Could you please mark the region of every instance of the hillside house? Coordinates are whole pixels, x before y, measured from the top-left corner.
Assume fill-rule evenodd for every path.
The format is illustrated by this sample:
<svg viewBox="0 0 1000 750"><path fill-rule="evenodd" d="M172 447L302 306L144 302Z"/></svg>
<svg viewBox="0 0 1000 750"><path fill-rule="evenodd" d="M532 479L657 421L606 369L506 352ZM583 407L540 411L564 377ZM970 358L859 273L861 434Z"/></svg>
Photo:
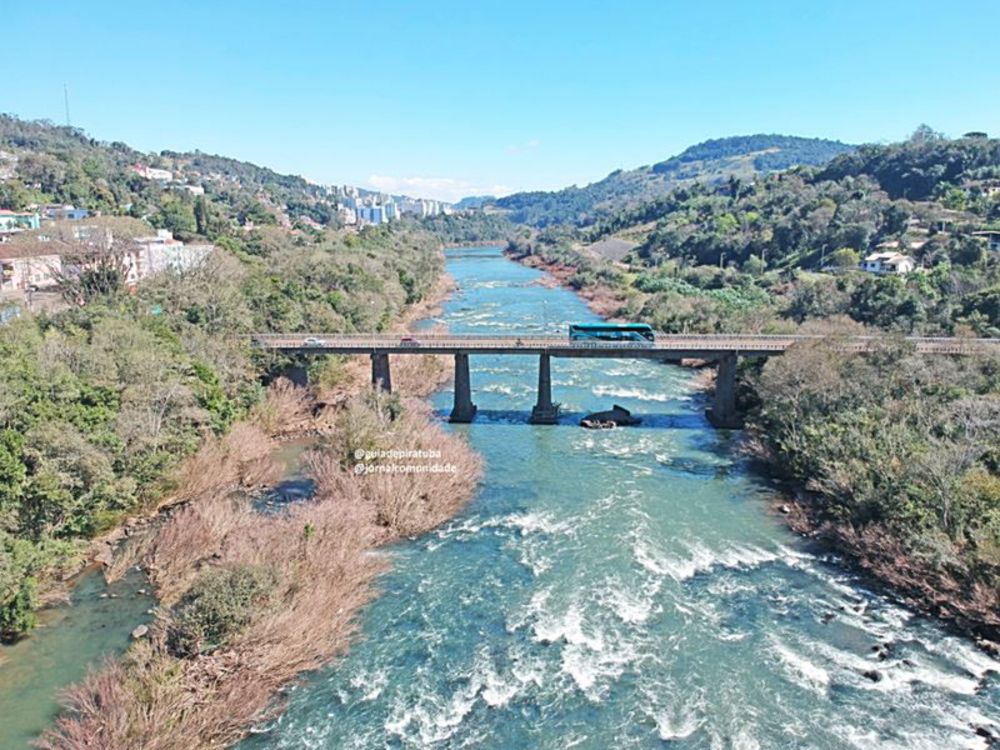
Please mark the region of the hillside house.
<svg viewBox="0 0 1000 750"><path fill-rule="evenodd" d="M77 208L72 205L51 205L44 208L44 218L48 221L79 221L89 217L91 212L87 209Z"/></svg>
<svg viewBox="0 0 1000 750"><path fill-rule="evenodd" d="M894 251L874 252L863 259L860 265L862 271L883 275L904 275L916 269L916 262L913 257Z"/></svg>
<svg viewBox="0 0 1000 750"><path fill-rule="evenodd" d="M40 214L33 212L21 212L6 210L0 210L0 234L36 230L40 228Z"/></svg>
<svg viewBox="0 0 1000 750"><path fill-rule="evenodd" d="M51 243L34 242L32 243L7 243L0 245L0 292L23 292L33 288L38 289L55 286L58 282L57 277L61 269L61 257Z"/></svg>
<svg viewBox="0 0 1000 750"><path fill-rule="evenodd" d="M175 239L170 231L161 229L154 236L140 237L134 240L137 250L133 255L135 260L130 266L128 281L133 282L167 270L181 272L189 270L199 265L213 250L214 246L210 244L187 244Z"/></svg>
<svg viewBox="0 0 1000 750"><path fill-rule="evenodd" d="M972 236L986 241L990 251L996 251L1000 252L1000 230L984 230L980 231L972 232Z"/></svg>

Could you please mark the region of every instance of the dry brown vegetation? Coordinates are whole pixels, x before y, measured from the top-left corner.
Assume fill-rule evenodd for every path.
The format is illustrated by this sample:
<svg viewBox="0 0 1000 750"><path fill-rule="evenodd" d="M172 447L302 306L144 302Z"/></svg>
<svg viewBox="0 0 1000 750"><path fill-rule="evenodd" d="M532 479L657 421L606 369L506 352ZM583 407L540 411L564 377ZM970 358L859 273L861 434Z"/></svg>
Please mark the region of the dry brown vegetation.
<svg viewBox="0 0 1000 750"><path fill-rule="evenodd" d="M252 725L281 710L275 694L297 675L322 665L349 647L361 607L373 597L375 579L389 564L376 550L379 544L428 530L451 516L471 497L480 474L480 461L463 440L440 429L420 402L370 393L350 400L337 421L337 428L306 461L318 485L314 500L290 505L286 512L264 516L253 509L248 494L233 489L262 477L264 429L245 425L200 454L185 486L198 495L172 510L145 550L144 561L162 601L148 640L137 642L123 658L112 662L67 692L66 711L38 745L49 750L93 750L219 748L231 745ZM266 570L274 583L218 645L189 656L171 648L171 635L181 627L181 605L189 607L192 588L215 570ZM436 463L455 465L455 472L381 473L355 475L350 447L362 443L387 449L441 451ZM288 392L276 395L275 407L295 403ZM250 462L238 460L235 451L247 449ZM400 463L427 463L408 459Z"/></svg>
<svg viewBox="0 0 1000 750"><path fill-rule="evenodd" d="M311 425L324 432L323 426L329 426L331 420L359 389L367 388L371 377L371 361L366 355L344 357L330 357L323 368L317 372L312 386L318 403L326 405L326 413L317 414ZM453 375L453 360L449 356L426 354L408 354L390 356L393 390L408 397L419 398L428 396L448 381ZM437 326L427 332L437 334L448 330L443 326ZM303 430L297 429L286 430L286 434Z"/></svg>
<svg viewBox="0 0 1000 750"><path fill-rule="evenodd" d="M312 416L312 399L305 389L297 387L287 378L280 378L271 384L264 399L253 407L249 420L270 436L300 431L307 425Z"/></svg>

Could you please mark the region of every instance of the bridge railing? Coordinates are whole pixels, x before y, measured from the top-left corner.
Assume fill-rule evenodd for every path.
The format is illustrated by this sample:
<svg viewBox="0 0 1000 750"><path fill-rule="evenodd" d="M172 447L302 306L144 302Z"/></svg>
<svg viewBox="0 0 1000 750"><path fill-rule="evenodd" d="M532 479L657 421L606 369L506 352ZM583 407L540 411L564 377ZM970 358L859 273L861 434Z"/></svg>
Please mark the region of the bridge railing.
<svg viewBox="0 0 1000 750"><path fill-rule="evenodd" d="M889 339L885 336L863 335L830 337L816 334L747 334L660 334L654 342L602 341L570 341L568 337L538 334L490 334L486 335L435 333L393 334L334 334L318 332L296 334L253 334L251 338L254 345L264 348L289 349L311 348L305 341L311 339L320 343L311 345L317 348L355 347L359 349L417 349L425 345L452 345L457 349L475 350L502 347L597 349L711 350L718 351L783 351L794 344L829 339L846 351L863 351ZM923 353L960 354L1000 352L1000 339L949 338L945 337L905 337L905 341Z"/></svg>

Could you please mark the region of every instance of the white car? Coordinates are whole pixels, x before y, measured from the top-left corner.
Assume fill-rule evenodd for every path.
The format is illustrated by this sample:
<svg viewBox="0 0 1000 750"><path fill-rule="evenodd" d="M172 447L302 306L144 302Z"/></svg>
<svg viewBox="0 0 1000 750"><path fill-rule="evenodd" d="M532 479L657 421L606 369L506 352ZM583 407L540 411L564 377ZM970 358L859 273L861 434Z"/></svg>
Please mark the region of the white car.
<svg viewBox="0 0 1000 750"><path fill-rule="evenodd" d="M321 347L326 345L326 341L315 337L308 337L303 340L303 345L307 347Z"/></svg>

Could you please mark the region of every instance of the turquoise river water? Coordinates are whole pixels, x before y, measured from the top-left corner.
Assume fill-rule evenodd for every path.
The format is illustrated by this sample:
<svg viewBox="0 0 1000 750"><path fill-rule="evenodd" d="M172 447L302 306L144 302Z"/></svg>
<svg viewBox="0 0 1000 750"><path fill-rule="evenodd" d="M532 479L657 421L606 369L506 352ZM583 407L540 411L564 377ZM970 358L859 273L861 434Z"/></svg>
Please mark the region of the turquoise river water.
<svg viewBox="0 0 1000 750"><path fill-rule="evenodd" d="M537 358L472 356L473 397L480 409L474 424L456 427L485 458L486 472L480 493L458 517L429 535L391 547L394 568L380 581L382 595L362 613L362 635L347 656L288 690L288 711L240 744L240 750L320 748L662 748L732 750L887 748L942 750L987 747L972 727L1000 721L1000 664L928 619L917 616L870 589L836 560L793 535L767 510L774 488L737 455L734 435L710 428L690 369L625 360L553 360L554 396L565 412L558 426L534 427L525 424L536 394ZM150 602L134 594L141 581L119 584L120 599L103 599L97 579L87 579L72 608L0 661L0 748L24 747L54 711L51 695L104 653L121 649ZM447 264L459 288L438 319L457 332L527 333L565 331L566 322L596 319L572 293L542 285L543 274L506 260L496 248L452 250ZM576 426L581 415L619 403L644 419L640 427L591 432ZM442 416L451 408L451 392L443 389L433 400Z"/></svg>
<svg viewBox="0 0 1000 750"><path fill-rule="evenodd" d="M868 589L845 568L787 531L766 509L773 492L734 452L733 436L709 427L689 369L638 361L553 360L554 396L566 413L557 427L533 427L525 424L536 394L537 358L474 356L470 358L477 420L461 429L487 462L482 491L461 515L434 533L392 548L393 570L381 581L382 596L363 613L363 636L347 656L290 691L288 712L240 745L243 750L270 748L934 748L985 747L971 727L1000 719L1000 665L963 640ZM573 294L539 284L542 274L504 259L496 249L452 251L448 265L460 288L439 319L457 333L565 331L565 323L595 318ZM641 427L587 432L575 424L585 411L608 408L617 402L644 418ZM443 415L451 408L451 392L441 391L433 401ZM886 643L889 651L881 660L875 649Z"/></svg>

